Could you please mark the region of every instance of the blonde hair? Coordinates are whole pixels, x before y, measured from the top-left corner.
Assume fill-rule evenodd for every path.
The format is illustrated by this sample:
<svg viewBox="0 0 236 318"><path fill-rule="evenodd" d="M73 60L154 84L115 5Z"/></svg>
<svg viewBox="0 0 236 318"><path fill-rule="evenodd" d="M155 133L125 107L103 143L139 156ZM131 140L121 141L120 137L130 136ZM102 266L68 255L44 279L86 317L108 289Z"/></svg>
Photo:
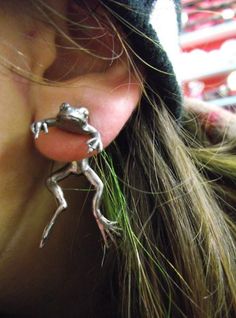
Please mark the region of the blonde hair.
<svg viewBox="0 0 236 318"><path fill-rule="evenodd" d="M116 151L112 151L110 156L115 157L116 163L123 162L123 171L117 172L125 202L123 229L125 234L121 251L123 255L121 269L123 269L123 292L125 307L122 317L169 317L230 317L235 309L236 290L235 281L235 247L233 237L235 227L229 216L220 208L210 182L204 176L205 171L202 167L201 161L197 157L196 149L192 149L183 143L177 133L179 129L170 117L164 107L151 105L147 116L140 114L141 110L147 111L147 105L136 113L116 143ZM120 151L124 146L131 151ZM195 168L193 161L199 165L200 169ZM119 159L116 153L120 153ZM116 164L112 168L116 170ZM127 310L127 298L129 306Z"/></svg>

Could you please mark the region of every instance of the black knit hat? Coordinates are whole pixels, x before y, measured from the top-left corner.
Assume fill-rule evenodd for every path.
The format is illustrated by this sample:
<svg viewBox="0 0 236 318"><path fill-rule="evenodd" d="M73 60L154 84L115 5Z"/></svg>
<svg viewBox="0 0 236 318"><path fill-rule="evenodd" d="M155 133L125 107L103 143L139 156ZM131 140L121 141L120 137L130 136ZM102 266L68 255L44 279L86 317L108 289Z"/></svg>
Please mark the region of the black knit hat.
<svg viewBox="0 0 236 318"><path fill-rule="evenodd" d="M121 24L126 34L130 46L135 53L145 64L151 66L146 68L146 87L149 94L154 100L158 101L159 95L175 119L179 119L181 111L181 93L169 56L165 47L160 39L158 29L162 29L162 39L167 37L168 43L176 41L176 37L168 32L165 37L165 29L167 32L171 24L180 25L180 0L148 0L144 1L136 0L125 0L121 1L107 0L100 0L103 5L107 8L118 21L122 22ZM155 28L155 20L157 20L157 25ZM161 20L161 24L158 24L158 20ZM165 17L163 20L162 16L162 12ZM176 21L170 21L174 19Z"/></svg>
<svg viewBox="0 0 236 318"><path fill-rule="evenodd" d="M170 11L171 7L175 9L175 23L180 25L180 0L158 0L154 1L148 0L145 1L135 0L120 1L108 0L103 1L103 3L113 11L115 17L123 21L122 25L128 37L129 43L136 54L146 63L152 66L147 68L146 75L147 86L151 87L155 92L154 98L159 98L155 95L159 95L175 118L179 118L181 111L181 95L179 86L174 73L173 67L167 54L158 37L158 30L154 28L151 22L151 16L155 10L159 9L158 5L164 4L166 13L167 19L164 26L161 28L168 28L170 24L169 19L173 19L173 16ZM175 41L173 34L173 39L170 38L169 41ZM169 31L167 35L169 37Z"/></svg>

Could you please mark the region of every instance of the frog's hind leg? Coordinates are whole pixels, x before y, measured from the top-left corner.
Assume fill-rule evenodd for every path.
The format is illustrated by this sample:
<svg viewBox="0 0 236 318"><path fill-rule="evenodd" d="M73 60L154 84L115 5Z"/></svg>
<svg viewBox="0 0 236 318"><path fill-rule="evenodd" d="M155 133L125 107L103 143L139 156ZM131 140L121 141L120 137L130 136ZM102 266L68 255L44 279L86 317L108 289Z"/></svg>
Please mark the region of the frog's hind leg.
<svg viewBox="0 0 236 318"><path fill-rule="evenodd" d="M94 186L96 191L94 196L93 199L92 206L93 204L93 213L98 226L103 238L105 244L108 248L107 235L108 235L113 242L114 240L112 233L117 234L119 233L119 228L116 226L117 222L112 221L108 220L105 216L104 217L100 210L101 199L103 191L104 185L103 187L103 183L99 177L95 172L90 166L88 162L88 159L85 159L79 162L78 163L78 167L82 173L86 176L90 183Z"/></svg>
<svg viewBox="0 0 236 318"><path fill-rule="evenodd" d="M62 188L58 185L58 182L64 179L73 173L77 173L77 162L73 162L68 165L67 165L55 173L47 179L47 185L49 189L53 194L57 200L58 204L58 207L49 223L48 223L43 232L43 233L40 244L40 248L41 248L45 245L45 241L46 241L51 231L51 230L55 223L57 218L58 218L59 214L67 208L67 202L66 202Z"/></svg>

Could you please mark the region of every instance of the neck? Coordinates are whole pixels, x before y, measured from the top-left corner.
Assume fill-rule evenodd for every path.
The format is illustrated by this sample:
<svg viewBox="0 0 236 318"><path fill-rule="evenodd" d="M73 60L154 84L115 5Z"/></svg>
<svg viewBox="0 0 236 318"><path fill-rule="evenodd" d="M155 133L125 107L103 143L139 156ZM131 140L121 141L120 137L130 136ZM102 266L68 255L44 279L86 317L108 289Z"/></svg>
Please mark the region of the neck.
<svg viewBox="0 0 236 318"><path fill-rule="evenodd" d="M55 200L45 186L46 177L51 169L51 163L40 158L37 153L38 160L23 161L13 156L9 163L12 168L1 182L0 190L2 206L1 217L2 233L0 245L1 249L0 274L0 309L10 314L33 315L37 312L47 318L47 313L59 315L67 306L72 312L81 313L81 317L90 316L84 313L94 307L93 300L100 297L91 297L91 293L96 293L93 286L98 286L102 257L102 242L91 210L91 199L86 191L65 191L65 195L68 202L68 209L62 213L44 248L40 249L39 244L43 230L55 211L56 207ZM63 188L78 189L85 189L90 187L82 177L73 177L61 184ZM29 164L34 161L34 166Z"/></svg>

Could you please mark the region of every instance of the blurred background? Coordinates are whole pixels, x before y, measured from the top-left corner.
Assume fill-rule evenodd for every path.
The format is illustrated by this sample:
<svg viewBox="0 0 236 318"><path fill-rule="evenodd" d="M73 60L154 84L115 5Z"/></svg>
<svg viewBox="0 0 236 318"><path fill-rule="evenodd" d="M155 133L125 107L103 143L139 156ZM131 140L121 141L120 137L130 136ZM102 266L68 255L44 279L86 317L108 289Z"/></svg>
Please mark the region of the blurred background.
<svg viewBox="0 0 236 318"><path fill-rule="evenodd" d="M185 95L207 101L226 108L236 112L236 1L228 0L224 1L220 0L182 0L182 6L183 10L182 17L182 33L180 39L181 48L182 52L180 56L181 74Z"/></svg>

